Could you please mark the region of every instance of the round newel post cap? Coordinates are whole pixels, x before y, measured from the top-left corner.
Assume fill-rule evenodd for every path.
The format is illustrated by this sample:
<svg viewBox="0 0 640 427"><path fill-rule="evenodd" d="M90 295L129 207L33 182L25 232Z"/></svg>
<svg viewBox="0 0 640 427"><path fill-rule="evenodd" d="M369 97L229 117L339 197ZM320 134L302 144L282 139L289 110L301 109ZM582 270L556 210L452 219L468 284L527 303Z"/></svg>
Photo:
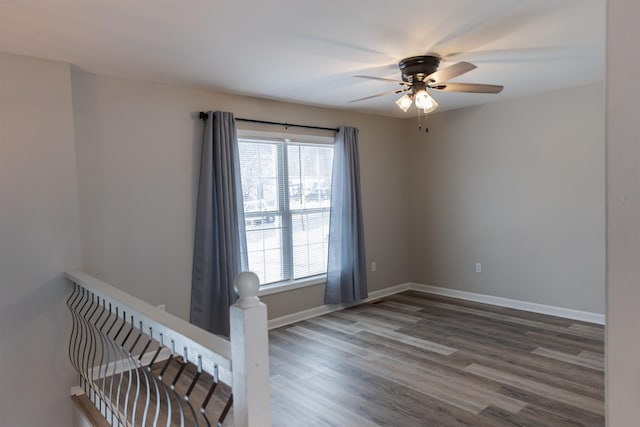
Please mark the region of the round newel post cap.
<svg viewBox="0 0 640 427"><path fill-rule="evenodd" d="M245 271L238 274L234 280L234 286L239 296L239 300L236 304L241 307L245 308L257 305L259 302L257 295L260 284L258 276L253 272L249 271Z"/></svg>

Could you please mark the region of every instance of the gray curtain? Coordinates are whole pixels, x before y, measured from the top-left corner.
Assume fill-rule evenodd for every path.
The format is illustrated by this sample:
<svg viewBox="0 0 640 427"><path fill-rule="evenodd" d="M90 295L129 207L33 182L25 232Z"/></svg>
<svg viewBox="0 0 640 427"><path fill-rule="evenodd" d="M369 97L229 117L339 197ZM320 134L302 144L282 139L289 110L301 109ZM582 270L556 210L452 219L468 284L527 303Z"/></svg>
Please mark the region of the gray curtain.
<svg viewBox="0 0 640 427"><path fill-rule="evenodd" d="M209 112L206 122L203 140L198 194L194 246L190 316L191 323L214 333L229 336L229 307L238 299L232 284L235 276L247 268L246 247L237 136L234 115L227 112Z"/></svg>
<svg viewBox="0 0 640 427"><path fill-rule="evenodd" d="M359 173L358 138L358 128L340 127L336 137L333 162L331 208L329 232L327 280L325 294L325 303L330 304L355 302L367 297L366 268Z"/></svg>

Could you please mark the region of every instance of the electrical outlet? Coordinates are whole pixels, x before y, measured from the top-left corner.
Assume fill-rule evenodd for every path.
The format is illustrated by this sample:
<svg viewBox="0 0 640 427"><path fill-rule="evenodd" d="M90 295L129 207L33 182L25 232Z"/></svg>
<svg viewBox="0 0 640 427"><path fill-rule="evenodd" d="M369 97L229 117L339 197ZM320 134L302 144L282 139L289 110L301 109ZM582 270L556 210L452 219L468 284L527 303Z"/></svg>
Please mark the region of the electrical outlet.
<svg viewBox="0 0 640 427"><path fill-rule="evenodd" d="M372 262L371 265L371 271L374 272L377 270L376 262Z"/></svg>
<svg viewBox="0 0 640 427"><path fill-rule="evenodd" d="M477 262L479 263L475 263L475 271L476 273L480 273L482 270L482 268L481 263Z"/></svg>
<svg viewBox="0 0 640 427"><path fill-rule="evenodd" d="M161 304L157 306L158 309L162 311L166 311L165 308L166 310L165 304Z"/></svg>

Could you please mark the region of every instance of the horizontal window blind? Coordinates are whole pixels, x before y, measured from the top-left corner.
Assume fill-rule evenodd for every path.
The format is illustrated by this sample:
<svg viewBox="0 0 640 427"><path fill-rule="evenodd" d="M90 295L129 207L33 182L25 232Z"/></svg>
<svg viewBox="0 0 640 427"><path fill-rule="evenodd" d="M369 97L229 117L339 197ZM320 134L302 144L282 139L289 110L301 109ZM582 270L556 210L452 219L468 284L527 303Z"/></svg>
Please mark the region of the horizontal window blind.
<svg viewBox="0 0 640 427"><path fill-rule="evenodd" d="M239 138L240 165L249 269L258 275L262 284L268 284L294 280L326 273L329 218L331 199L331 180L333 156L333 146L323 143L300 142L291 139Z"/></svg>

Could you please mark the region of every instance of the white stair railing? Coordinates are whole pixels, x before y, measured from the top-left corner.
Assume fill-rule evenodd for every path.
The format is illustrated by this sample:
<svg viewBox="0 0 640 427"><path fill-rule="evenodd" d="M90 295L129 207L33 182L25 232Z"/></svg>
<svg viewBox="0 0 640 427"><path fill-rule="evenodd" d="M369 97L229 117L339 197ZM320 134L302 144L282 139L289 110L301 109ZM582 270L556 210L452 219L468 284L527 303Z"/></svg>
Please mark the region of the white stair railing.
<svg viewBox="0 0 640 427"><path fill-rule="evenodd" d="M230 425L241 427L271 426L269 388L268 338L266 306L256 297L259 283L254 273L242 272L234 282L240 298L231 309L230 321L231 325L230 341L210 333L150 305L83 272L71 272L65 274L75 287L67 301L73 320L69 349L70 362L80 375L80 386L83 391L112 426L185 425L201 426ZM232 406L232 417L227 417Z"/></svg>

